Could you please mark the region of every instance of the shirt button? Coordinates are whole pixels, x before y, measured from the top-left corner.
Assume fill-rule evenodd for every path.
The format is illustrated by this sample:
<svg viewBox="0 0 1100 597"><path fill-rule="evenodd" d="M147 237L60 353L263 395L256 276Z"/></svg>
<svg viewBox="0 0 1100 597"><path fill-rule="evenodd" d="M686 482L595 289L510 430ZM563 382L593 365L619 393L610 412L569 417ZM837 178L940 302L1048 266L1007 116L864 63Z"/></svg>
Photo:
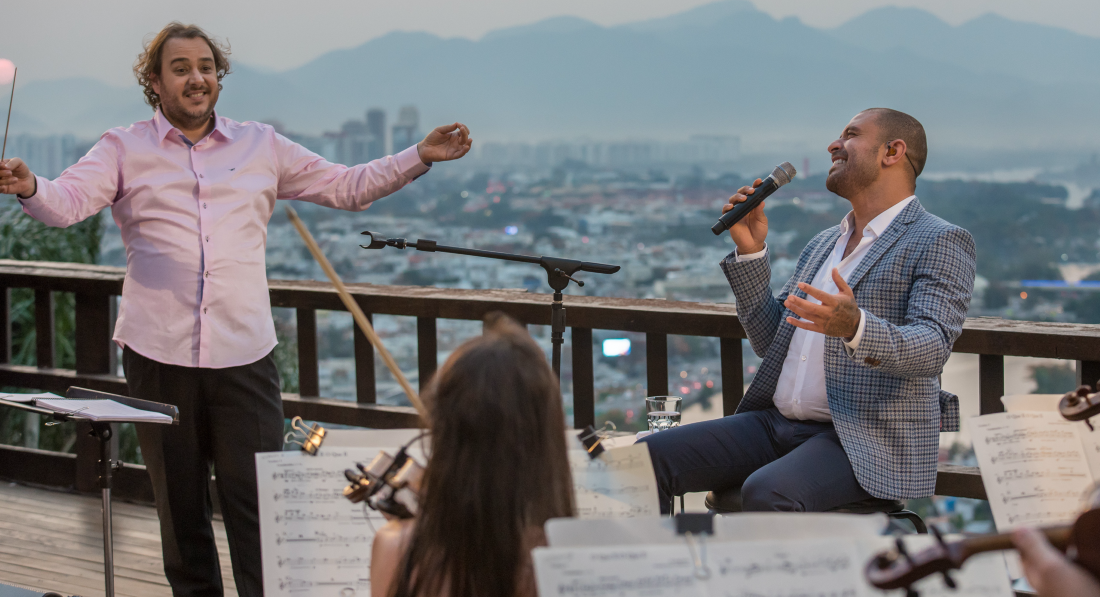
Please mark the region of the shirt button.
<svg viewBox="0 0 1100 597"><path fill-rule="evenodd" d="M802 361L806 361L807 360L807 356L806 355L802 355L801 358Z"/></svg>
<svg viewBox="0 0 1100 597"><path fill-rule="evenodd" d="M206 243L207 242L209 242L209 238L211 237L207 236L205 238Z"/></svg>
<svg viewBox="0 0 1100 597"><path fill-rule="evenodd" d="M205 306L203 309L203 313L205 314L207 313L207 309Z"/></svg>
<svg viewBox="0 0 1100 597"><path fill-rule="evenodd" d="M204 178L204 175L202 174L199 175L200 178Z"/></svg>
<svg viewBox="0 0 1100 597"><path fill-rule="evenodd" d="M205 277L208 278L210 277L210 272L206 271L208 272L205 272Z"/></svg>
<svg viewBox="0 0 1100 597"><path fill-rule="evenodd" d="M207 207L207 205L204 201L203 205L203 209L206 209Z"/></svg>

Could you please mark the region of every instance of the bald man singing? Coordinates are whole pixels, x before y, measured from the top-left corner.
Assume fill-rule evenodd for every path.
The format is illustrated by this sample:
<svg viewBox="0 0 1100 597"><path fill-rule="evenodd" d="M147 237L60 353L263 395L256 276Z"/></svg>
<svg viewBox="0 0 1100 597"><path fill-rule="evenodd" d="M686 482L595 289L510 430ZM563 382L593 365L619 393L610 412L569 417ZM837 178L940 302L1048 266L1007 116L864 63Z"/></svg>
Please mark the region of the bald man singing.
<svg viewBox="0 0 1100 597"><path fill-rule="evenodd" d="M166 575L176 596L222 596L223 586L211 522L211 499L208 489L212 465L228 538L237 592L246 597L263 595L254 453L281 450L284 421L279 376L272 354L276 341L267 287L265 253L267 226L278 199L300 200L356 212L427 173L432 163L459 159L472 147L467 127L458 123L436 128L424 140L400 153L350 168L330 163L258 122L236 122L215 114L222 79L230 72L228 49L197 27L172 22L146 45L133 70L154 113L152 119L106 132L86 156L53 181L35 176L20 158L0 163L0 193L17 194L25 212L50 226L67 227L110 207L126 246L127 268L114 339L123 349L124 369L131 396L176 405L181 413L179 427L138 426L142 453L153 483L160 521Z"/></svg>
<svg viewBox="0 0 1100 597"><path fill-rule="evenodd" d="M802 252L794 274L777 297L771 293L767 243L768 224L763 202L729 230L737 249L720 263L737 300L737 311L754 351L764 360L734 415L646 436L653 461L665 510L673 496L696 491L719 491L733 497L739 487L743 510L811 512L931 496L935 485L940 431L958 430L958 398L940 389L939 376L965 321L975 278L975 247L970 233L925 211L914 193L928 153L924 128L913 116L881 107L858 113L828 147L832 160L825 187L851 203L852 211L837 225L819 233ZM755 191L743 186L724 209L728 211Z"/></svg>

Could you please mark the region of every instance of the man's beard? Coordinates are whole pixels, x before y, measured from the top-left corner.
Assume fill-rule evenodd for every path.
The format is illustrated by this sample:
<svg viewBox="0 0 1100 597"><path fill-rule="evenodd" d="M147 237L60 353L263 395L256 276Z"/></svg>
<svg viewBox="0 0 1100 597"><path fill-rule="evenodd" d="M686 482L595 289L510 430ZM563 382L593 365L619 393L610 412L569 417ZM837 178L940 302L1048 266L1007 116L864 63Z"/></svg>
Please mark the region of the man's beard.
<svg viewBox="0 0 1100 597"><path fill-rule="evenodd" d="M181 99L174 96L162 98L161 108L165 116L179 127L190 130L200 128L208 122L213 114L218 96L218 89L206 89L209 99L208 108L198 111L189 111L183 107ZM196 91L194 88L187 91Z"/></svg>
<svg viewBox="0 0 1100 597"><path fill-rule="evenodd" d="M878 175L875 164L868 160L853 160L853 156L849 155L845 163L838 172L828 175L826 181L826 189L847 200L874 182Z"/></svg>

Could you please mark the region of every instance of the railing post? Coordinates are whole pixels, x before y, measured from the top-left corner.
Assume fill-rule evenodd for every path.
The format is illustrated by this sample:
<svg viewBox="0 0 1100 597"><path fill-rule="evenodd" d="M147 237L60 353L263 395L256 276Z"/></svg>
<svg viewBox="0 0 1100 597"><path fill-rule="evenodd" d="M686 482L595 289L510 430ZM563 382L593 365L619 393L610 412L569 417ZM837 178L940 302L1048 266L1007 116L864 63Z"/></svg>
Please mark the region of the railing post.
<svg viewBox="0 0 1100 597"><path fill-rule="evenodd" d="M721 377L723 398L723 416L728 416L734 414L743 397L744 391L744 380L742 342L740 338L723 338L720 341Z"/></svg>
<svg viewBox="0 0 1100 597"><path fill-rule="evenodd" d="M48 290L35 290L36 353L36 365L40 368L53 368L55 363L54 332L54 298L52 292Z"/></svg>
<svg viewBox="0 0 1100 597"><path fill-rule="evenodd" d="M77 373L98 374L109 373L111 361L110 355L111 341L111 296L103 294L75 293L75 365Z"/></svg>
<svg viewBox="0 0 1100 597"><path fill-rule="evenodd" d="M419 389L423 391L436 371L438 365L437 356L438 349L437 344L437 320L433 317L417 317L417 346Z"/></svg>
<svg viewBox="0 0 1100 597"><path fill-rule="evenodd" d="M1095 390L1098 381L1100 381L1100 362L1094 361L1076 361L1076 376L1078 385L1087 385Z"/></svg>
<svg viewBox="0 0 1100 597"><path fill-rule="evenodd" d="M573 399L573 426L577 429L582 429L595 424L594 405L594 389L593 340L592 329L573 327L571 333L572 367Z"/></svg>
<svg viewBox="0 0 1100 597"><path fill-rule="evenodd" d="M357 402L361 404L373 404L377 402L376 388L374 348L358 326L353 323L354 336L354 348ZM373 323L372 313L365 313L367 320Z"/></svg>
<svg viewBox="0 0 1100 597"><path fill-rule="evenodd" d="M319 388L317 326L316 321L316 313L315 309L297 308L296 312L298 359L299 395L303 396L316 397L320 395Z"/></svg>
<svg viewBox="0 0 1100 597"><path fill-rule="evenodd" d="M1000 355L994 355L980 354L979 359L979 384L980 414L990 414L1005 411L1001 398L1005 394L1004 367L1004 357Z"/></svg>
<svg viewBox="0 0 1100 597"><path fill-rule="evenodd" d="M12 363L11 325L12 318L11 309L11 288L0 288L0 363L7 364Z"/></svg>
<svg viewBox="0 0 1100 597"><path fill-rule="evenodd" d="M646 334L647 396L653 396L668 395L668 377L667 335L650 332Z"/></svg>

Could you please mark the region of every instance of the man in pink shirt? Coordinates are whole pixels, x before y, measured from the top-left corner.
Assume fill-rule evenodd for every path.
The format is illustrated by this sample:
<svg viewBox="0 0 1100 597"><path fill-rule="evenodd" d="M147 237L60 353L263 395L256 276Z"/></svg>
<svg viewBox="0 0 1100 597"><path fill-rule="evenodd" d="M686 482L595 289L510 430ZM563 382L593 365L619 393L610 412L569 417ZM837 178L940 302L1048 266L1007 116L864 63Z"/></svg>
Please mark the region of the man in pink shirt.
<svg viewBox="0 0 1100 597"><path fill-rule="evenodd" d="M152 119L106 132L86 156L53 181L35 176L19 157L0 164L0 193L16 194L26 213L50 226L67 227L110 207L127 249L127 270L114 338L123 349L123 363L131 395L179 406L181 416L178 428L139 430L142 452L152 480L160 518L166 575L176 596L221 596L223 588L212 528L208 481L212 464L216 471L218 496L226 526L237 591L241 596L262 596L262 583L254 453L281 450L283 425L279 375L271 355L276 342L266 281L265 254L267 226L277 199L294 199L357 212L427 172L433 162L457 159L468 153L472 143L466 126L456 123L435 129L422 142L395 155L354 167L332 164L260 123L231 121L214 113L223 77L230 72L228 49L194 26L171 23L147 44L133 70L155 112Z"/></svg>

